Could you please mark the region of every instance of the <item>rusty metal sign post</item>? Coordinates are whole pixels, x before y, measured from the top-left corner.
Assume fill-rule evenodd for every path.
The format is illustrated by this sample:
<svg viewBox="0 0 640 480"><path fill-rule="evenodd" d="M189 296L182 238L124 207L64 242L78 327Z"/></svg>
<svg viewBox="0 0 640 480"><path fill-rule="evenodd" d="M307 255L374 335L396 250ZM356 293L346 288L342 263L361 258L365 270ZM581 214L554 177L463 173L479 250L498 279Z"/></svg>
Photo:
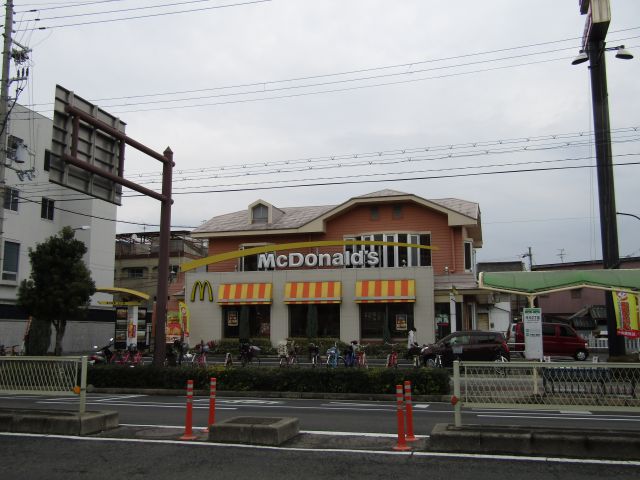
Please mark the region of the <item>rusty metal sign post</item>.
<svg viewBox="0 0 640 480"><path fill-rule="evenodd" d="M54 113L54 135L51 154L51 172L58 175L54 182L59 183L112 203L120 204L115 186L109 193L109 197L96 195L92 191L95 183L94 176L110 181L115 185L120 185L160 201L161 207L155 332L154 336L155 344L153 360L154 366L163 366L166 353L166 323L168 292L169 249L171 222L172 189L173 153L169 147L161 154L132 139L125 134L121 122L116 122L120 129L113 127L100 118L111 118L108 114L57 85L56 96L56 109ZM139 185L124 178L124 154L126 144L161 162L163 166L162 191L159 193ZM113 145L96 145L97 131L117 140ZM79 177L77 168L89 174L86 178ZM76 167L70 176L69 165ZM74 176L73 185L69 179ZM100 153L104 158L97 158ZM116 150L109 155L111 149ZM104 161L105 155L109 160Z"/></svg>

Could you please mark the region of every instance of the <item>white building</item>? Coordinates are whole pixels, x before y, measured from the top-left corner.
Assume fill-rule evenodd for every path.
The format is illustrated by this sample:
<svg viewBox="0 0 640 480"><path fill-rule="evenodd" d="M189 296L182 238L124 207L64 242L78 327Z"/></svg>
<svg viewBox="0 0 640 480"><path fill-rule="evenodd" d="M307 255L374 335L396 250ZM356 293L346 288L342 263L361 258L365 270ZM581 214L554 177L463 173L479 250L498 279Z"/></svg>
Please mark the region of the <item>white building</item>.
<svg viewBox="0 0 640 480"><path fill-rule="evenodd" d="M65 225L76 229L76 238L84 242L88 250L84 259L98 288L113 286L115 249L114 244L116 223L105 219L116 219L116 206L112 204L49 182L48 165L48 150L51 144L52 120L16 104L12 110L6 125L8 136L5 172L4 218L1 236L2 248L2 274L0 280L0 343L9 346L22 344L28 318L16 306L18 288L22 280L29 278L30 272L29 249L58 233ZM94 343L103 342L113 335L113 308L98 305L99 300L110 300L112 295L96 294L91 300L91 307L86 321L69 323L63 344L64 352L88 350Z"/></svg>

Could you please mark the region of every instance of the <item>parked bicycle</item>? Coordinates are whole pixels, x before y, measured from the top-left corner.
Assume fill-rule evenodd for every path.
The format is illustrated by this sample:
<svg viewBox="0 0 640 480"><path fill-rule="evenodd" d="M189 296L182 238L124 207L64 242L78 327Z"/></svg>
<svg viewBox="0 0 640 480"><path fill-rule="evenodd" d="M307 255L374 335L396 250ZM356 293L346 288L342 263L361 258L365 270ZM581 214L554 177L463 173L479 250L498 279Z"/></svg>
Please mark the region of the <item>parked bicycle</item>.
<svg viewBox="0 0 640 480"><path fill-rule="evenodd" d="M367 356L366 355L366 349L368 345L359 344L355 343L354 345L355 355L355 365L360 368L368 368Z"/></svg>
<svg viewBox="0 0 640 480"><path fill-rule="evenodd" d="M203 367L207 367L207 354L209 350L209 346L202 342L196 346L196 350L192 357L191 362L194 366Z"/></svg>
<svg viewBox="0 0 640 480"><path fill-rule="evenodd" d="M293 366L297 365L298 361L297 357L298 351L298 347L292 339L291 341L283 341L279 342L278 346L279 362L280 367L289 366Z"/></svg>
<svg viewBox="0 0 640 480"><path fill-rule="evenodd" d="M14 356L22 354L18 351L19 345L14 345L7 348L11 348L10 349L9 353L4 345L0 345L0 356Z"/></svg>
<svg viewBox="0 0 640 480"><path fill-rule="evenodd" d="M231 352L227 352L225 356L224 365L226 367L232 367L233 365L233 361Z"/></svg>
<svg viewBox="0 0 640 480"><path fill-rule="evenodd" d="M239 359L243 367L249 364L256 365L260 365L260 360L259 356L260 348L254 345L249 342L240 343L240 354Z"/></svg>
<svg viewBox="0 0 640 480"><path fill-rule="evenodd" d="M385 367L389 368L398 368L398 353L395 348L395 346L399 344L395 343L386 343L386 345L390 345L391 349L391 353L387 354Z"/></svg>
<svg viewBox="0 0 640 480"><path fill-rule="evenodd" d="M141 364L142 358L142 353L138 350L136 345L133 344L128 346L124 354L117 357L115 361L117 364L133 366Z"/></svg>
<svg viewBox="0 0 640 480"><path fill-rule="evenodd" d="M321 360L319 352L320 350L320 345L316 345L313 343L309 343L309 347L308 345L310 359L311 367L314 368L318 365L319 365Z"/></svg>
<svg viewBox="0 0 640 480"><path fill-rule="evenodd" d="M438 354L434 355L425 359L425 365L430 368L443 368L442 357L442 355Z"/></svg>
<svg viewBox="0 0 640 480"><path fill-rule="evenodd" d="M326 353L327 355L326 366L329 368L334 368L339 365L345 365L345 361L344 357L340 356L338 347L336 341L333 346L328 349Z"/></svg>

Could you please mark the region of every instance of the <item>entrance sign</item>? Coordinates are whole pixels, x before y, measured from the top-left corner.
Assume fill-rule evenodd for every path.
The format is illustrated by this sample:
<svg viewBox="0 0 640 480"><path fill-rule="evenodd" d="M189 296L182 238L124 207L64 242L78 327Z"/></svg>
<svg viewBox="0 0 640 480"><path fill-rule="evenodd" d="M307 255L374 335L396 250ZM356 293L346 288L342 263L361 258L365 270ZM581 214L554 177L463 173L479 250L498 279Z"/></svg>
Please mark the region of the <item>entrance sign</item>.
<svg viewBox="0 0 640 480"><path fill-rule="evenodd" d="M525 347L525 358L531 360L542 360L543 356L542 316L541 309L539 308L523 308L523 324Z"/></svg>

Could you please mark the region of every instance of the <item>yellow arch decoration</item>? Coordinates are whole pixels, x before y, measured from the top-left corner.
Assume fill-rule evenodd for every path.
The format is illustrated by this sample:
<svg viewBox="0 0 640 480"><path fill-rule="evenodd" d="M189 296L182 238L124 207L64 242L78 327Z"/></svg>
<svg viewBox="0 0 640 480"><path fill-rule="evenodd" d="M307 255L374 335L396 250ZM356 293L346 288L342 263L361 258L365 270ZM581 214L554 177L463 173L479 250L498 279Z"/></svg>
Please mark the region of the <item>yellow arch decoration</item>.
<svg viewBox="0 0 640 480"><path fill-rule="evenodd" d="M144 300L147 300L151 297L146 293L130 289L118 287L98 287L95 292L106 293L112 293L110 294L118 293L122 293L134 296L140 298Z"/></svg>
<svg viewBox="0 0 640 480"><path fill-rule="evenodd" d="M395 246L433 250L437 250L437 247L414 244L394 242L376 241L344 240L330 240L326 241L297 242L291 243L266 245L243 250L227 252L215 255L185 263L181 267L181 271L184 272L195 269L199 267L224 261L264 253L302 248L336 246L360 245Z"/></svg>

